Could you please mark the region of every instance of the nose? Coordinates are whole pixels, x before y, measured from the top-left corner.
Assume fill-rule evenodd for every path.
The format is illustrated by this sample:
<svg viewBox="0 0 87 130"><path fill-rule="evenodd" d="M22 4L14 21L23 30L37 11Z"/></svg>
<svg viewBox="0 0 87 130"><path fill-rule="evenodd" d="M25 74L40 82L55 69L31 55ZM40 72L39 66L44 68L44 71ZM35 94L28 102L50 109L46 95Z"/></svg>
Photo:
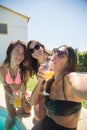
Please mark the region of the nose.
<svg viewBox="0 0 87 130"><path fill-rule="evenodd" d="M22 57L22 54L18 53L20 54L17 56Z"/></svg>
<svg viewBox="0 0 87 130"><path fill-rule="evenodd" d="M51 56L51 61L53 61L54 55Z"/></svg>
<svg viewBox="0 0 87 130"><path fill-rule="evenodd" d="M19 58L22 58L23 56L22 52L21 54L20 52L18 55Z"/></svg>
<svg viewBox="0 0 87 130"><path fill-rule="evenodd" d="M52 59L53 61L58 58L58 53L55 53L52 57Z"/></svg>

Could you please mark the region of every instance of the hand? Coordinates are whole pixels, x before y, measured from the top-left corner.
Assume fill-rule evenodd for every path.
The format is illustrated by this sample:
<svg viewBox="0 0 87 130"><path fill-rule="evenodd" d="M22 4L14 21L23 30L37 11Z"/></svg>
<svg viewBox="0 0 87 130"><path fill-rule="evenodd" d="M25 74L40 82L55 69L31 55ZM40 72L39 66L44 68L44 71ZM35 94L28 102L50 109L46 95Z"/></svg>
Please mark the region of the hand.
<svg viewBox="0 0 87 130"><path fill-rule="evenodd" d="M25 93L25 102L30 102L30 95L27 93Z"/></svg>
<svg viewBox="0 0 87 130"><path fill-rule="evenodd" d="M15 101L17 97L12 94L9 95L10 99L9 100L10 104L14 104Z"/></svg>
<svg viewBox="0 0 87 130"><path fill-rule="evenodd" d="M41 64L38 71L37 75L38 79L38 81L43 81L44 80L46 76L44 68L45 68L45 64Z"/></svg>

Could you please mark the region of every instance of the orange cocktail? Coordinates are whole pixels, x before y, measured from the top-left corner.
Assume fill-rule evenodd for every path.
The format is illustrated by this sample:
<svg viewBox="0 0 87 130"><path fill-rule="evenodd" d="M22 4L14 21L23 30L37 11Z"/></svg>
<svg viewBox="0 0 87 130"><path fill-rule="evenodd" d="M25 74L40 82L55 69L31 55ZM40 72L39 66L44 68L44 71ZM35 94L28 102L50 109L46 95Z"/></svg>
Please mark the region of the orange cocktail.
<svg viewBox="0 0 87 130"><path fill-rule="evenodd" d="M14 106L16 108L22 107L21 106L21 101L20 97L18 97L15 99Z"/></svg>
<svg viewBox="0 0 87 130"><path fill-rule="evenodd" d="M53 77L54 73L54 71L52 71L46 70L45 72L46 76L46 80L48 80Z"/></svg>
<svg viewBox="0 0 87 130"><path fill-rule="evenodd" d="M18 90L14 90L13 93L14 97L15 95L14 107L16 108L20 108L21 106L21 100L20 91Z"/></svg>

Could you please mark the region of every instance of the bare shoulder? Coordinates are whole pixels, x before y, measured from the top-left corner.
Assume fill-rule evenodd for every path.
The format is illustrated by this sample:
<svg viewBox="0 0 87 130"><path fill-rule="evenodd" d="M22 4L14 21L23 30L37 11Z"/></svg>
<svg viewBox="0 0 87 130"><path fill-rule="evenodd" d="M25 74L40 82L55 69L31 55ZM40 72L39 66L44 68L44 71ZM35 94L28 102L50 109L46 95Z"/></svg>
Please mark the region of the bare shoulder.
<svg viewBox="0 0 87 130"><path fill-rule="evenodd" d="M75 79L80 77L82 75L80 73L76 72L72 72L66 75L66 79L70 82L72 81L70 80L75 80Z"/></svg>
<svg viewBox="0 0 87 130"><path fill-rule="evenodd" d="M0 73L5 72L6 72L7 68L7 66L3 64L1 65L0 66Z"/></svg>
<svg viewBox="0 0 87 130"><path fill-rule="evenodd" d="M65 82L69 84L70 84L69 75L70 74L66 74L64 78Z"/></svg>
<svg viewBox="0 0 87 130"><path fill-rule="evenodd" d="M68 74L66 74L64 78L64 80L66 88L70 89L71 91L73 89L72 84L73 86L73 82L70 78L70 73Z"/></svg>
<svg viewBox="0 0 87 130"><path fill-rule="evenodd" d="M7 66L2 64L0 67L0 80L3 81L6 75L7 71Z"/></svg>
<svg viewBox="0 0 87 130"><path fill-rule="evenodd" d="M71 86L75 89L77 89L80 90L78 89L82 90L84 88L80 86L84 86L82 85L86 86L84 85L87 84L87 74L82 74L77 72L73 72L68 75L68 79L70 83L71 84L73 85Z"/></svg>

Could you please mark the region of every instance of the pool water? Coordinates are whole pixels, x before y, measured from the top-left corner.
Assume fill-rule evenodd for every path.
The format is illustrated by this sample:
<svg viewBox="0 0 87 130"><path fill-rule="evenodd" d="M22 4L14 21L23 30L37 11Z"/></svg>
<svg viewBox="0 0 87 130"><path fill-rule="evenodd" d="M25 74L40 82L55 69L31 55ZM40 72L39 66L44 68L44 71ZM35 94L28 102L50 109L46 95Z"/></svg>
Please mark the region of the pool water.
<svg viewBox="0 0 87 130"><path fill-rule="evenodd" d="M6 119L4 117L0 116L0 130L5 130L5 123ZM18 130L18 128L14 125L12 129L13 130Z"/></svg>
<svg viewBox="0 0 87 130"><path fill-rule="evenodd" d="M7 116L7 111L4 109L0 108L0 130L6 130L5 127L5 123ZM26 130L22 123L19 119L19 118L16 117L15 119L15 123L12 128L11 130Z"/></svg>

